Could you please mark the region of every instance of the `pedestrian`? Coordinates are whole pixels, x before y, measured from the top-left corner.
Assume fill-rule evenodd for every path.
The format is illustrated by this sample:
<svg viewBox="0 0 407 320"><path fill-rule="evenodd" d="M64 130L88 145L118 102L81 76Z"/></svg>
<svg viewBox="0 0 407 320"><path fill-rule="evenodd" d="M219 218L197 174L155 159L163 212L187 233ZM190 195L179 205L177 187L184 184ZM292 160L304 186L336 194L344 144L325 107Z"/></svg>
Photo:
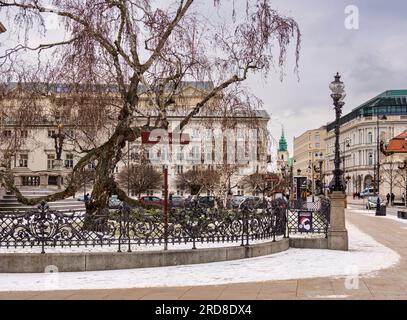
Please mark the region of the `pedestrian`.
<svg viewBox="0 0 407 320"><path fill-rule="evenodd" d="M405 204L405 194L403 191L402 196L402 203Z"/></svg>
<svg viewBox="0 0 407 320"><path fill-rule="evenodd" d="M395 205L394 204L395 199L395 195L392 191L391 196L391 206Z"/></svg>
<svg viewBox="0 0 407 320"><path fill-rule="evenodd" d="M387 206L390 202L390 200L391 196L389 192L386 196L387 202Z"/></svg>

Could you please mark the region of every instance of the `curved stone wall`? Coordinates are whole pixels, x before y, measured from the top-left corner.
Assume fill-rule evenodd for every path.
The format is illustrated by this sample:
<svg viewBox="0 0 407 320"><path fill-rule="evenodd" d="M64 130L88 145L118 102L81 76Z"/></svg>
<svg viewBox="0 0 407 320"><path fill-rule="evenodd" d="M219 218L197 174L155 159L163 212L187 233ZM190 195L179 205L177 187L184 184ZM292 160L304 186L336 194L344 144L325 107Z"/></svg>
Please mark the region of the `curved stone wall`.
<svg viewBox="0 0 407 320"><path fill-rule="evenodd" d="M245 246L241 246L188 250L153 251L116 253L108 252L103 253L97 252L93 253L89 252L83 253L54 253L38 254L20 253L0 254L0 273L40 273L46 270L57 270L60 272L71 272L126 269L169 266L193 264L216 262L242 259L268 255L284 251L289 248L289 239L282 239L275 242L269 242Z"/></svg>

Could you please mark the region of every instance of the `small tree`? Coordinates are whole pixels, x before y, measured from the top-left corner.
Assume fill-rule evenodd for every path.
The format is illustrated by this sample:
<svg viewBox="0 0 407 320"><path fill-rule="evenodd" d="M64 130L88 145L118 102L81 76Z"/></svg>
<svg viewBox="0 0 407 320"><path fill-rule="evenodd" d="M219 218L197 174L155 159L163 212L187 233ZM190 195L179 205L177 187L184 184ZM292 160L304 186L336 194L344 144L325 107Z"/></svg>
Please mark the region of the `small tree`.
<svg viewBox="0 0 407 320"><path fill-rule="evenodd" d="M247 188L252 192L258 192L262 193L264 200L266 194L271 195L275 193L280 189L284 189L286 185L284 179L280 176L274 173L265 173L267 174L254 173L254 174L247 176L242 179L242 185Z"/></svg>
<svg viewBox="0 0 407 320"><path fill-rule="evenodd" d="M146 192L151 189L155 189L159 188L162 184L162 174L155 169L151 165L143 164L133 164L129 167L124 167L117 177L118 182L123 189L129 190L135 193L140 198L141 194Z"/></svg>
<svg viewBox="0 0 407 320"><path fill-rule="evenodd" d="M218 184L219 180L219 176L216 171L212 170L204 169L206 170L190 170L184 173L178 175L176 180L176 184L179 188L186 189L190 189L192 194L192 190L196 189L198 196L204 189L210 192L214 192L214 187Z"/></svg>
<svg viewBox="0 0 407 320"><path fill-rule="evenodd" d="M397 182L400 178L400 173L398 167L399 164L393 158L393 156L389 156L391 157L386 158L386 162L382 163L380 172L381 178L381 180L383 183L388 185L390 190L390 194L392 194Z"/></svg>

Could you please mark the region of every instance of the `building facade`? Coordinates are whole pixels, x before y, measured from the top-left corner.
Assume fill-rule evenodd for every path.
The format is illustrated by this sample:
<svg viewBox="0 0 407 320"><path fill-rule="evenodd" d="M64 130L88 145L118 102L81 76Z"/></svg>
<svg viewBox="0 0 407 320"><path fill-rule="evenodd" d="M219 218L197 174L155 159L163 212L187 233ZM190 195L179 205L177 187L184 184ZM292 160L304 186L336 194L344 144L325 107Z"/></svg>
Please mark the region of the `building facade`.
<svg viewBox="0 0 407 320"><path fill-rule="evenodd" d="M388 160L379 150L380 141L386 144L394 137L398 135L407 129L407 90L389 90L377 96L351 111L340 119L340 138L341 160L341 169L345 171L344 176L347 181L347 193L350 194L363 191L366 187L374 187L376 179L377 166L378 161L382 164L380 172L380 191L381 195L386 195L390 189L389 183L386 177L386 168ZM326 151L326 169L327 175L325 183L329 183L332 179L332 172L334 168L334 146L335 142L334 129L334 123L327 125ZM396 197L400 197L401 190L395 187L394 192Z"/></svg>
<svg viewBox="0 0 407 320"><path fill-rule="evenodd" d="M146 160L159 171L163 171L163 166L168 166L169 182L169 192L183 196L189 194L192 190L180 189L177 185L177 177L190 170L210 169L231 172L229 178L229 184L234 194L245 194L245 189L239 183L243 176L256 172L263 173L267 172L269 154L268 125L270 118L266 111L262 110L238 111L225 114L224 110L212 109L205 112L201 112L194 116L182 132L188 135L190 142L186 145L169 144L143 145L140 138L128 144L123 150L123 159L119 163L115 170L118 174L126 166ZM2 141L0 154L3 159L7 158L7 165L14 175L16 187L47 188L56 187L60 174L66 178L83 155L78 149L77 143L70 143L68 137L63 145L62 156L63 164L62 168L56 168L56 154L54 134L57 133L56 120L52 118L34 125L17 126L4 114L1 119L1 125ZM175 131L182 120L205 92L213 87L212 83L202 82L185 83L175 99L176 103L168 112L168 132ZM67 137L77 136L81 130L80 126L66 124L63 129L64 133ZM134 125L144 125L148 119L141 116L136 119ZM146 194L162 196L162 188L155 190L149 190ZM11 148L12 154L8 154L15 136L20 142L16 148ZM43 103L50 106L53 102L46 99ZM57 90L59 99L63 96L62 90ZM144 97L144 102L148 108L148 99ZM10 104L17 103L18 99L10 102ZM88 192L91 188L91 181L89 181Z"/></svg>
<svg viewBox="0 0 407 320"><path fill-rule="evenodd" d="M324 159L326 151L326 143L325 139L327 134L326 127L322 126L323 127L306 131L298 137L294 137L293 171L295 175L307 177L310 187L314 191L316 187L316 182L319 177L319 161Z"/></svg>

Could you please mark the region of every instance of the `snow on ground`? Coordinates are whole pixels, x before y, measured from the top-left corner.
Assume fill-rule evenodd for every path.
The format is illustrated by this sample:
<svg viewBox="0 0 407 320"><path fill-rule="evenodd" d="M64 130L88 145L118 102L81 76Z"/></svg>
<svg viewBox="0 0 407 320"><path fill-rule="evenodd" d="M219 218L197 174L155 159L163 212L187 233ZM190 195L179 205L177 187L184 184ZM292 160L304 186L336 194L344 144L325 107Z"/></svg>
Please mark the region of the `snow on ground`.
<svg viewBox="0 0 407 320"><path fill-rule="evenodd" d="M350 243L350 248L348 252L338 251L307 249L296 249L292 248L284 252L268 256L224 262L169 267L106 271L67 273L21 274L0 274L0 291L31 291L62 290L130 288L181 286L216 285L224 284L253 282L335 276L353 276L357 274L371 274L381 269L389 268L397 263L400 258L396 252L382 245L352 225L348 224Z"/></svg>
<svg viewBox="0 0 407 320"><path fill-rule="evenodd" d="M118 252L118 244L110 246L94 246L88 245L87 247L83 246L77 247L78 246L66 247L45 247L45 253L63 253L100 252ZM5 253L41 253L41 247L0 247L0 254ZM232 247L241 245L241 240L235 242L211 243L213 242L196 242L196 248L199 249L209 248ZM131 245L132 252L141 251L155 251L164 250L164 244L154 244L156 245L149 244L145 245ZM193 248L193 242L187 242L189 243L173 244L168 244L168 250L189 250ZM265 239L261 240L249 240L249 244L259 244L272 241L272 239ZM122 252L127 252L128 247L126 244L122 244L121 248ZM280 240L282 236L276 237L276 241Z"/></svg>

